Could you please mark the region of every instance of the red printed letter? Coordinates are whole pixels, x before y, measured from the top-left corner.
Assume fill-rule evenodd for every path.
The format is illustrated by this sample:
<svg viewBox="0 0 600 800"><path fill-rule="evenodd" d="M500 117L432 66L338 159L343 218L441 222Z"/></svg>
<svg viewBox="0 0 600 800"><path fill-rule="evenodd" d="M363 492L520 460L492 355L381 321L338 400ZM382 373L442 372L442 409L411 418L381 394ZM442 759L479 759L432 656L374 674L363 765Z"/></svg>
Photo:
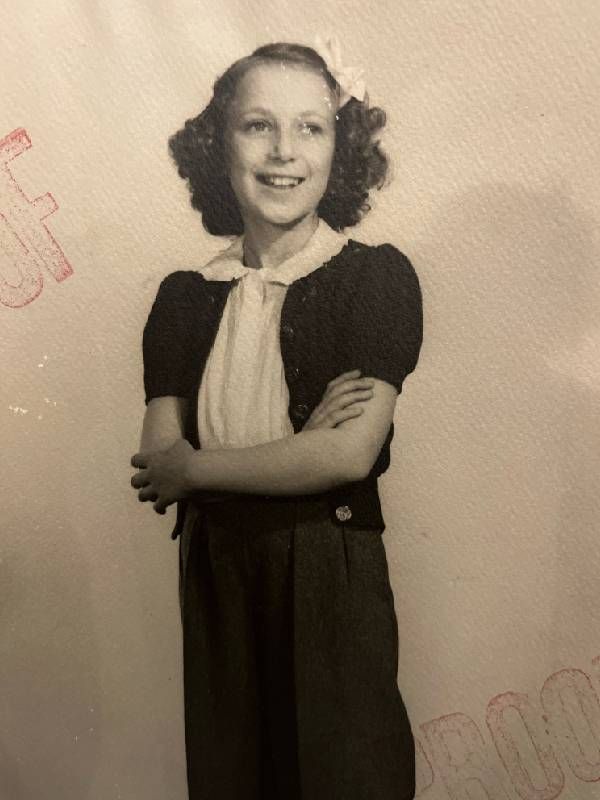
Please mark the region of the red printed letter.
<svg viewBox="0 0 600 800"><path fill-rule="evenodd" d="M572 771L581 780L591 782L600 780L600 701L590 679L583 671L576 669L564 669L550 676L545 682L541 691L541 701L549 718L554 732Z"/></svg>
<svg viewBox="0 0 600 800"><path fill-rule="evenodd" d="M420 726L426 735L433 755L436 773L440 775L452 800L468 800L475 797L479 800L484 794L490 800L507 800L509 795L503 785L503 774L489 762L484 740L475 722L465 714L457 713L432 720ZM468 792L471 785L474 789L475 795Z"/></svg>
<svg viewBox="0 0 600 800"><path fill-rule="evenodd" d="M527 695L508 692L491 699L487 711L487 722L500 757L513 782L518 794L525 800L554 800L561 792L564 786L564 776L556 759L540 713L533 708ZM543 776L544 786L537 788L534 784L531 773L535 769L535 774ZM517 712L511 724L505 713L509 709L513 709ZM525 743L519 747L519 740L525 733Z"/></svg>
<svg viewBox="0 0 600 800"><path fill-rule="evenodd" d="M47 193L31 201L23 193L8 167L8 163L32 145L25 129L17 129L0 141L0 263L5 262L17 277L18 282L12 283L0 274L0 304L15 308L28 304L40 294L43 285L42 268L49 270L57 281L62 281L73 272L61 249L42 220L58 209L51 194Z"/></svg>
<svg viewBox="0 0 600 800"><path fill-rule="evenodd" d="M415 796L419 798L434 782L433 770L422 745L418 738L415 738L416 752L416 787Z"/></svg>

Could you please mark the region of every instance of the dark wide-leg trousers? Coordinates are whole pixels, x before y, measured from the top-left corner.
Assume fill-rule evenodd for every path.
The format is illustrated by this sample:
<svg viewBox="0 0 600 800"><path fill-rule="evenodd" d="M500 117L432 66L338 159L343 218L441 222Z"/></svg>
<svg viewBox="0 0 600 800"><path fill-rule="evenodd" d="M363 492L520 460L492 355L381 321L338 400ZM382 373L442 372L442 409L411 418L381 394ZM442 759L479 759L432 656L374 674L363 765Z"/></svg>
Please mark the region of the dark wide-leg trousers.
<svg viewBox="0 0 600 800"><path fill-rule="evenodd" d="M326 497L281 498L238 495L232 499L203 505L181 544L181 587L184 657L185 724L189 799L197 800L412 800L415 790L415 745L404 702L397 687L398 631L381 530L349 528L331 521Z"/></svg>

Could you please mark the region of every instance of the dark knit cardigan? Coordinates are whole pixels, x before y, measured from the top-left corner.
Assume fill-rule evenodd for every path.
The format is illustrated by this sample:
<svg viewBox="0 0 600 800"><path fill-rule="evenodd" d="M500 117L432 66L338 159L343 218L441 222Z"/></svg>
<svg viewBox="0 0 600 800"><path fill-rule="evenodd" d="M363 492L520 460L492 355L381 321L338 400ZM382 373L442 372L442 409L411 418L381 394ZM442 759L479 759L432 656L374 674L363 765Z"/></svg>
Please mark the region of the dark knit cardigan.
<svg viewBox="0 0 600 800"><path fill-rule="evenodd" d="M280 346L290 398L289 415L295 432L299 432L323 396L328 382L343 372L360 368L362 375L385 380L401 392L404 378L416 368L422 341L422 297L418 277L408 258L390 243L373 246L350 239L340 252L308 275L293 282L287 290L281 314ZM162 281L144 329L143 340L145 400L170 395L188 398L185 436L196 449L200 447L197 423L197 398L204 367L217 332L232 281L208 281L197 271L174 271ZM390 465L390 444L395 430L392 426L369 475L365 480L344 484L328 491L332 520L339 525L384 529L376 480ZM180 501L173 539L181 532L187 501Z"/></svg>

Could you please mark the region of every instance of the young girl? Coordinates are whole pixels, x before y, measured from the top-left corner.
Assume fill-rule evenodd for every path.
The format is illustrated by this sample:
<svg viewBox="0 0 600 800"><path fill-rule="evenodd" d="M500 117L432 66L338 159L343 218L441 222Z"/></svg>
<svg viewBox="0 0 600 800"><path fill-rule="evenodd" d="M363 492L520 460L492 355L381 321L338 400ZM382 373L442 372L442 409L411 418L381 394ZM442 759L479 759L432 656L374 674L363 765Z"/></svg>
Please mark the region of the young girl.
<svg viewBox="0 0 600 800"><path fill-rule="evenodd" d="M319 43L315 49L290 43L269 44L233 64L216 82L210 104L170 139L170 149L208 232L233 238L228 247L202 268L171 273L162 282L145 327L143 340L146 400L141 452L133 457L133 485L159 514L177 501L183 631L186 746L190 800L407 800L414 797L414 739L397 682L398 634L385 550L377 478L389 466L393 413L404 379L416 367L422 338L422 308L419 281L408 259L390 243L372 247L344 235L368 210L369 189L383 186L388 161L374 138L386 122L383 110L369 107L358 73L340 63L339 43Z"/></svg>

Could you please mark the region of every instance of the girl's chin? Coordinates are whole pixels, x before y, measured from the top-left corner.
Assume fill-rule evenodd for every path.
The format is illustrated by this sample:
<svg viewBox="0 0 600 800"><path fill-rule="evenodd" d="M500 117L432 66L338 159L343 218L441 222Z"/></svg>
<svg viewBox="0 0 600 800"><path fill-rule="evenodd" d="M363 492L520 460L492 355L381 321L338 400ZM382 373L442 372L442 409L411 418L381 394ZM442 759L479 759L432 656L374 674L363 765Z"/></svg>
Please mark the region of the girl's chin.
<svg viewBox="0 0 600 800"><path fill-rule="evenodd" d="M269 223L275 225L291 225L300 221L312 213L316 213L316 209L292 208L287 209L269 210L261 210L260 212L252 214L253 219L262 223Z"/></svg>

